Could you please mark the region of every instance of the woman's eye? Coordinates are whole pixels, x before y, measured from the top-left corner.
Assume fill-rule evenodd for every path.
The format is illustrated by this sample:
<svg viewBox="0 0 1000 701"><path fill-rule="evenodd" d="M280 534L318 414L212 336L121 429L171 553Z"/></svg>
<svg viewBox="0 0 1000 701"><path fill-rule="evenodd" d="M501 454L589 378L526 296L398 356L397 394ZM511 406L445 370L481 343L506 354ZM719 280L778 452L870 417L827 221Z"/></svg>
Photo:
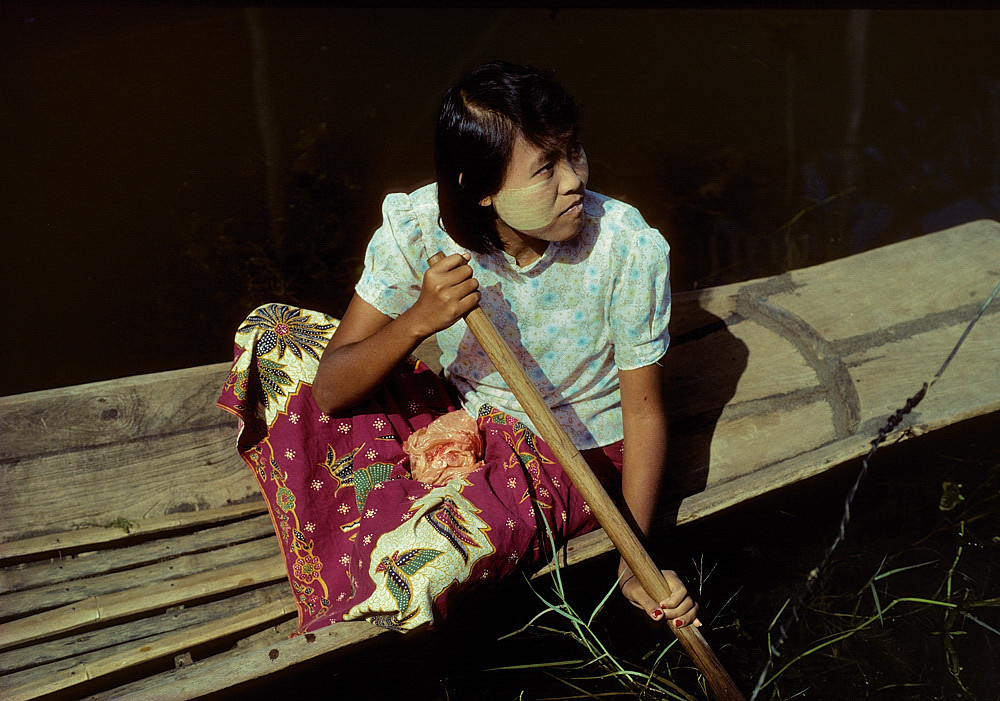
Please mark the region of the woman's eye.
<svg viewBox="0 0 1000 701"><path fill-rule="evenodd" d="M584 152L583 146L581 142L577 142L571 146L568 152L569 157L574 160L581 158Z"/></svg>

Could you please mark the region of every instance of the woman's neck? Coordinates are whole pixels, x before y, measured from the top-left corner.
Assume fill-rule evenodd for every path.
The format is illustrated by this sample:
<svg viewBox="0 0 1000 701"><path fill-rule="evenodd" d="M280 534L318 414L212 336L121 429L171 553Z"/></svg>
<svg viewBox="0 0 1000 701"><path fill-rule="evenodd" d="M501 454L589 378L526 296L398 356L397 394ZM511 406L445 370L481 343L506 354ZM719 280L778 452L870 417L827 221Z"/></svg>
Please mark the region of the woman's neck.
<svg viewBox="0 0 1000 701"><path fill-rule="evenodd" d="M503 221L497 219L497 231L505 253L513 257L519 267L524 267L539 259L547 249L550 242L528 236L512 228Z"/></svg>

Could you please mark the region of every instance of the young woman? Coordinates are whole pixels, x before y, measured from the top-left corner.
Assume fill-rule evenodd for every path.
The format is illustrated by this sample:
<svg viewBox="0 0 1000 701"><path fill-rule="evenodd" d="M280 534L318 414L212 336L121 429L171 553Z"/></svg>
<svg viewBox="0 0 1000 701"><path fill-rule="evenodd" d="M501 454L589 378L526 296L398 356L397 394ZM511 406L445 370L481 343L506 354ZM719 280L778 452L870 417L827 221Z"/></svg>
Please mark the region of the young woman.
<svg viewBox="0 0 1000 701"><path fill-rule="evenodd" d="M220 403L245 419L239 444L269 502L299 604L302 632L344 618L363 618L402 631L446 614L449 596L477 581L498 578L543 558L549 530L560 542L597 526L592 515L460 318L478 304L501 332L560 421L603 481L620 494L624 515L647 536L650 532L667 451L667 428L658 362L667 349L670 301L666 242L631 206L585 189L590 171L579 136L576 105L549 73L498 61L476 69L445 93L434 143L437 184L385 198L383 224L372 238L356 293L339 325L327 316L277 305L259 307L237 334L237 361ZM404 445L411 435L457 407L476 422L484 447L481 464L472 471L438 485L414 480ZM664 570L674 595L667 601L653 601L621 561L618 570L624 596L654 619L680 626L696 622L697 607L674 572ZM407 358L421 342L436 333L446 382ZM440 250L447 256L432 266L426 261Z"/></svg>

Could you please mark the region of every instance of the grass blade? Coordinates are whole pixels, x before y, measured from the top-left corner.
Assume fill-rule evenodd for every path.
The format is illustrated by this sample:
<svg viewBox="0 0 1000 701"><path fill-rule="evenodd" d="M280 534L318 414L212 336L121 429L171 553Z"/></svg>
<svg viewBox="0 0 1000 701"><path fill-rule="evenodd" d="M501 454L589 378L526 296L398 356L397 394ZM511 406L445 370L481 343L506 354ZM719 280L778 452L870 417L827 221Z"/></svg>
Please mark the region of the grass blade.
<svg viewBox="0 0 1000 701"><path fill-rule="evenodd" d="M881 625L884 627L883 613L881 605L877 591L874 584L874 579L869 585L872 593L877 611L878 619Z"/></svg>
<svg viewBox="0 0 1000 701"><path fill-rule="evenodd" d="M566 660L564 661L558 661L534 663L530 664L514 665L498 667L487 668L482 671L499 671L510 670L533 669L548 667L565 666L584 663L584 660Z"/></svg>
<svg viewBox="0 0 1000 701"><path fill-rule="evenodd" d="M621 577L619 576L614 582L611 587L594 609L587 622L588 629L597 615L603 608L612 595L618 589Z"/></svg>
<svg viewBox="0 0 1000 701"><path fill-rule="evenodd" d="M975 616L967 612L963 611L959 611L963 616L977 623L986 629L999 636L1000 636L1000 631L999 631Z"/></svg>
<svg viewBox="0 0 1000 701"><path fill-rule="evenodd" d="M931 564L935 564L939 560L933 560L917 564L901 567L876 575L873 579L873 581L877 581L903 571L914 569L926 566Z"/></svg>

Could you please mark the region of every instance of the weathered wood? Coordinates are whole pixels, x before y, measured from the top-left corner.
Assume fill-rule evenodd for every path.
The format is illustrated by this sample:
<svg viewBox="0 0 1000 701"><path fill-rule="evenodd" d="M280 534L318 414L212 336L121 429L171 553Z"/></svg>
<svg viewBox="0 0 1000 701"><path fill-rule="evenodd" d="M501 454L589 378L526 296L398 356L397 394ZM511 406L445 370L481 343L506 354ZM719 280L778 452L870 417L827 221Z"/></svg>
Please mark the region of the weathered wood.
<svg viewBox="0 0 1000 701"><path fill-rule="evenodd" d="M657 518L656 531L661 532L678 525L686 524L717 513L751 499L775 491L775 483L788 486L821 474L832 468L864 455L870 450L872 435L856 435L774 464L767 469L749 473L725 483L711 485L703 491L685 498L678 504L670 504L666 510L670 515ZM586 561L614 550L614 545L602 529L577 538L570 542L560 563L570 565ZM889 434L886 444L891 445L978 415L970 412L955 419L939 419L933 422L907 422L904 427ZM553 565L548 565L538 571L539 575L551 571Z"/></svg>
<svg viewBox="0 0 1000 701"><path fill-rule="evenodd" d="M0 593L11 592L76 580L103 574L123 571L189 554L209 551L267 537L274 533L270 516L262 515L256 517L190 534L147 542L124 548L82 553L77 556L36 563L5 571L0 579Z"/></svg>
<svg viewBox="0 0 1000 701"><path fill-rule="evenodd" d="M675 301L676 333L666 360L666 388L673 424L670 469L674 498L712 489L853 435L873 436L880 422L933 376L1000 275L1000 224L979 222L774 278L679 295ZM934 425L1000 409L999 302L995 302L987 311L944 376L909 421ZM953 284L942 284L942 272L963 271ZM789 358L790 347L802 357L798 363ZM721 412L712 405L729 395Z"/></svg>
<svg viewBox="0 0 1000 701"><path fill-rule="evenodd" d="M253 680L350 645L369 639L387 631L364 622L340 622L307 635L288 638L288 633L294 626L283 626L255 639L251 645L239 646L231 650L196 662L192 665L167 672L87 697L87 701L110 701L114 699L158 698L176 700L197 698L231 686Z"/></svg>
<svg viewBox="0 0 1000 701"><path fill-rule="evenodd" d="M42 586L27 590L0 595L0 609L9 615L24 614L55 607L97 596L135 589L136 581L147 585L154 582L168 581L211 569L252 562L278 555L278 546L272 537L261 537L251 541L216 550L182 556L153 564L81 579Z"/></svg>
<svg viewBox="0 0 1000 701"><path fill-rule="evenodd" d="M59 660L64 660L88 653L213 621L241 612L248 611L283 600L294 611L294 606L289 599L290 588L287 582L279 582L200 605L173 607L164 613L84 632L79 632L60 638L0 653L0 671L6 673L16 671Z"/></svg>
<svg viewBox="0 0 1000 701"><path fill-rule="evenodd" d="M144 519L138 522L110 523L105 526L92 526L66 531L62 531L26 539L0 543L0 561L20 560L52 553L65 553L89 547L174 531L188 530L268 512L265 502L259 496L244 503Z"/></svg>
<svg viewBox="0 0 1000 701"><path fill-rule="evenodd" d="M209 365L35 392L0 398L0 462L32 456L69 453L117 443L132 443L145 438L236 423L233 417L218 411L214 404L232 362Z"/></svg>
<svg viewBox="0 0 1000 701"><path fill-rule="evenodd" d="M0 502L6 505L4 518L0 525L0 540L16 540L81 526L107 525L121 519L139 523L148 518L225 506L257 497L258 491L253 477L233 448L234 430L228 424L202 430L164 435L132 443L109 443L94 449L62 454L47 454L1 465Z"/></svg>
<svg viewBox="0 0 1000 701"><path fill-rule="evenodd" d="M248 665L232 670L225 661L227 653L195 662L201 672L194 679L178 678L175 670L93 698L128 698L147 689L156 689L158 694L180 694L175 698L191 698L213 691L212 685L221 683L217 675L229 675L224 682L226 686L249 681L265 674L325 654L388 631L361 623L341 623L336 626L349 634L337 636L325 644L300 646L278 664L270 655L272 649L282 650L282 643L295 628L294 620L276 629L270 629L241 641L233 652L243 654L254 650L267 653L267 664L261 669ZM0 670L17 670L56 660L64 660L94 650L102 650L114 644L146 638L157 633L180 629L213 617L198 610L237 612L253 608L237 596L221 601L81 635L82 642L55 641L0 654ZM574 539L564 550L569 556L561 561L563 565L571 565L607 551L611 546L602 530ZM75 659L60 668L48 668L45 673L58 676L45 682L44 688L62 688L69 683L80 683L96 676L97 668L85 665ZM254 597L254 604L265 604L287 595L288 585L284 582L239 596ZM118 670L145 660L145 656L113 657ZM23 687L13 687L20 680L3 677L0 681L0 690L13 692ZM550 569L542 568L533 578L547 574ZM187 646L182 645L163 654L170 654ZM600 549L600 544L607 542L607 547ZM263 663L263 653L257 657Z"/></svg>
<svg viewBox="0 0 1000 701"><path fill-rule="evenodd" d="M171 578L173 564L161 569L144 568L131 579L132 587L115 583L116 587L107 593L92 595L85 599L0 625L0 649L76 630L86 626L153 611L242 588L274 582L287 576L281 555L274 555L275 543L264 540L234 547L239 553L226 558L230 563L234 558L240 563L218 568L212 561L205 561L198 555L188 557L192 560L185 564L193 574ZM32 606L32 600L18 593L7 596L19 606ZM57 592L47 591L50 599L59 599ZM0 605L5 611L17 611L6 607L6 596ZM160 580L150 580L146 575L159 576Z"/></svg>
<svg viewBox="0 0 1000 701"><path fill-rule="evenodd" d="M132 666L162 657L275 620L295 610L294 601L283 599L209 622L188 627L181 630L157 635L135 642L126 643L65 660L54 662L9 675L2 680L5 697L9 701L18 701L57 691Z"/></svg>

